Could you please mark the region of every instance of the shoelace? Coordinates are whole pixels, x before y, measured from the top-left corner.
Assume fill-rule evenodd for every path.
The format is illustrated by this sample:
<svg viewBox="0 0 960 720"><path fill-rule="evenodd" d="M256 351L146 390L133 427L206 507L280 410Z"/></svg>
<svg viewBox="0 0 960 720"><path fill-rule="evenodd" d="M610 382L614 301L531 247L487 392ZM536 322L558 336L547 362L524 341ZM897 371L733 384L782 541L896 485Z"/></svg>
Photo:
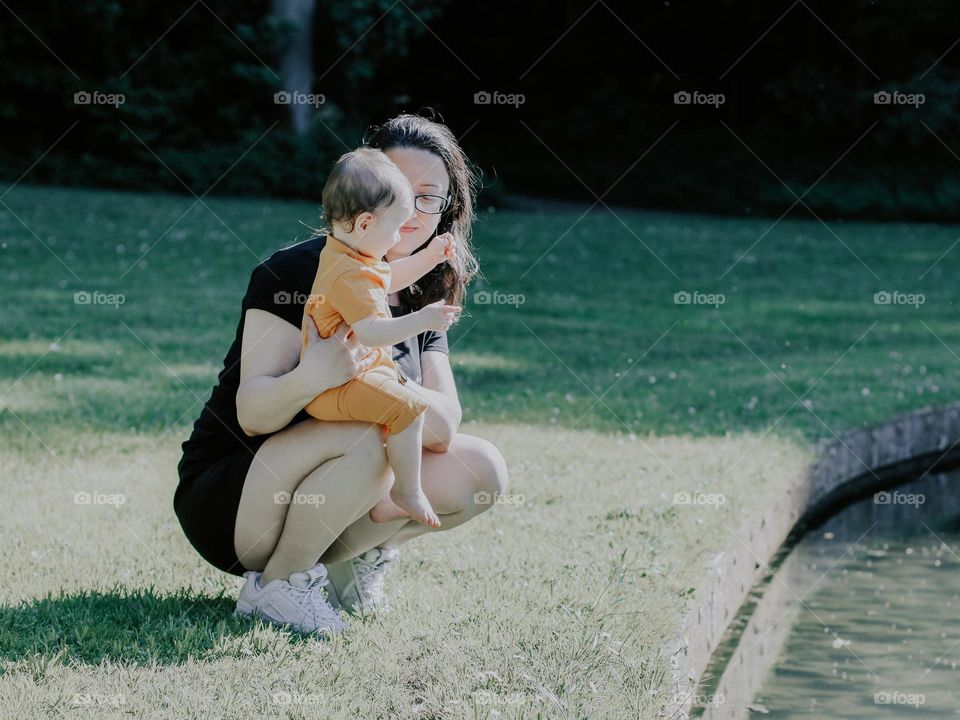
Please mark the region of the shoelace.
<svg viewBox="0 0 960 720"><path fill-rule="evenodd" d="M363 594L369 595L382 593L385 573L375 571L389 564L390 560L384 558L381 554L375 561L369 561L358 558L358 566L357 571L358 583Z"/></svg>
<svg viewBox="0 0 960 720"><path fill-rule="evenodd" d="M295 586L291 586L296 592L296 603L301 610L310 612L314 620L319 619L329 619L334 615L319 587L326 586L330 581L326 578L318 578L305 588L299 588Z"/></svg>

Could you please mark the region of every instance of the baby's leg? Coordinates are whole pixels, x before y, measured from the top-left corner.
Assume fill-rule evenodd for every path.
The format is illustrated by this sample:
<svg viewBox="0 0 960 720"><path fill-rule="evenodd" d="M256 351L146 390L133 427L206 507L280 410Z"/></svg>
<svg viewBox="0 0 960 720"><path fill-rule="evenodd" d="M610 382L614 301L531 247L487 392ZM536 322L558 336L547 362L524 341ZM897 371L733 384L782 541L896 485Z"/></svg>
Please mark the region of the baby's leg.
<svg viewBox="0 0 960 720"><path fill-rule="evenodd" d="M440 527L439 519L421 488L421 469L423 414L421 414L401 432L388 436L386 441L387 459L394 473L395 479L390 491L391 502L383 500L371 509L369 515L374 522L387 522L395 519L407 517L434 528Z"/></svg>
<svg viewBox="0 0 960 720"><path fill-rule="evenodd" d="M351 420L372 422L392 429L386 440L387 459L396 476L391 492L392 501L380 503L369 513L372 520L382 522L402 518L410 518L434 528L440 527L440 523L420 485L420 467L422 448L423 414L429 405L424 398L398 381L395 371L388 367L379 367L369 371L341 386L327 391L310 402L305 409L309 414L320 420Z"/></svg>

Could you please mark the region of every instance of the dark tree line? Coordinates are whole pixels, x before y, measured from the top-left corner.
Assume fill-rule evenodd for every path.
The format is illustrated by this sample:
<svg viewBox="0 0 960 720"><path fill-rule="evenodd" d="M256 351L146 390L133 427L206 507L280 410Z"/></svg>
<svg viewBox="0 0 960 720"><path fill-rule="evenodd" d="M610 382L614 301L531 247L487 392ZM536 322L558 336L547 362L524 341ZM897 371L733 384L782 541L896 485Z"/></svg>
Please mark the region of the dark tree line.
<svg viewBox="0 0 960 720"><path fill-rule="evenodd" d="M953 4L940 0L900 3L860 0L845 3L736 1L646 3L580 0L526 2L373 0L337 3L309 0L233 3L220 0L158 4L96 0L76 4L21 0L0 11L0 121L4 135L0 171L13 181L62 136L60 142L29 174L27 181L170 190L317 198L325 167L343 150L358 143L366 126L399 111L433 108L450 124L485 174L490 202L510 192L630 205L741 213L780 213L798 197L821 213L856 217L956 219L960 207L958 105L960 93L960 22Z"/></svg>

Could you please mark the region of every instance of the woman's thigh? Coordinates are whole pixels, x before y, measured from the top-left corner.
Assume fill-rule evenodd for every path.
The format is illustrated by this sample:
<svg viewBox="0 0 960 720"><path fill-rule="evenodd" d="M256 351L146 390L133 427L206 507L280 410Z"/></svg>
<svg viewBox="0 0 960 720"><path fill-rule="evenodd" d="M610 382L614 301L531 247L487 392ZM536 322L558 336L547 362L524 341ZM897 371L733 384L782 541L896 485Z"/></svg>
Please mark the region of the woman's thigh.
<svg viewBox="0 0 960 720"><path fill-rule="evenodd" d="M259 449L246 476L237 514L234 540L238 555L246 567L259 567L270 557L281 534L289 505L282 497L291 498L306 477L326 463L348 455L358 472L354 480L357 493L369 492L368 484L383 483L385 455L380 429L374 425L350 422L325 422L309 419L273 435ZM334 515L338 512L336 506L322 509Z"/></svg>

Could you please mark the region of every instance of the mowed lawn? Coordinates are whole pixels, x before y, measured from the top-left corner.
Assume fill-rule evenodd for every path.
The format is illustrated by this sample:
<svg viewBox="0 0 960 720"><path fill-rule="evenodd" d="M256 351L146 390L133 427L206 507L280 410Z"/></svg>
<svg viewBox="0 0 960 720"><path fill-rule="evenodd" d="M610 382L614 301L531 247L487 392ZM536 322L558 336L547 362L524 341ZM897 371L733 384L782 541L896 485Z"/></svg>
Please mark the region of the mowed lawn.
<svg viewBox="0 0 960 720"><path fill-rule="evenodd" d="M810 443L855 425L956 398L960 383L960 324L956 319L958 228L950 226L821 222L814 219L720 218L618 210L483 213L475 241L484 273L450 342L467 431L499 444L511 468L511 494L490 513L464 528L408 544L390 584L397 610L385 619L365 620L332 642L321 642L229 617L239 582L205 565L184 540L171 508L179 450L215 379L238 319L239 303L252 267L272 251L308 236L319 210L311 204L239 199L205 199L17 186L0 204L0 284L5 302L0 321L0 500L6 510L1 551L8 577L0 592L0 715L30 717L251 717L655 717L669 698L670 657L663 650L709 557L734 543L741 523L783 488L811 457ZM678 504L676 494L700 492L721 500L710 504Z"/></svg>

